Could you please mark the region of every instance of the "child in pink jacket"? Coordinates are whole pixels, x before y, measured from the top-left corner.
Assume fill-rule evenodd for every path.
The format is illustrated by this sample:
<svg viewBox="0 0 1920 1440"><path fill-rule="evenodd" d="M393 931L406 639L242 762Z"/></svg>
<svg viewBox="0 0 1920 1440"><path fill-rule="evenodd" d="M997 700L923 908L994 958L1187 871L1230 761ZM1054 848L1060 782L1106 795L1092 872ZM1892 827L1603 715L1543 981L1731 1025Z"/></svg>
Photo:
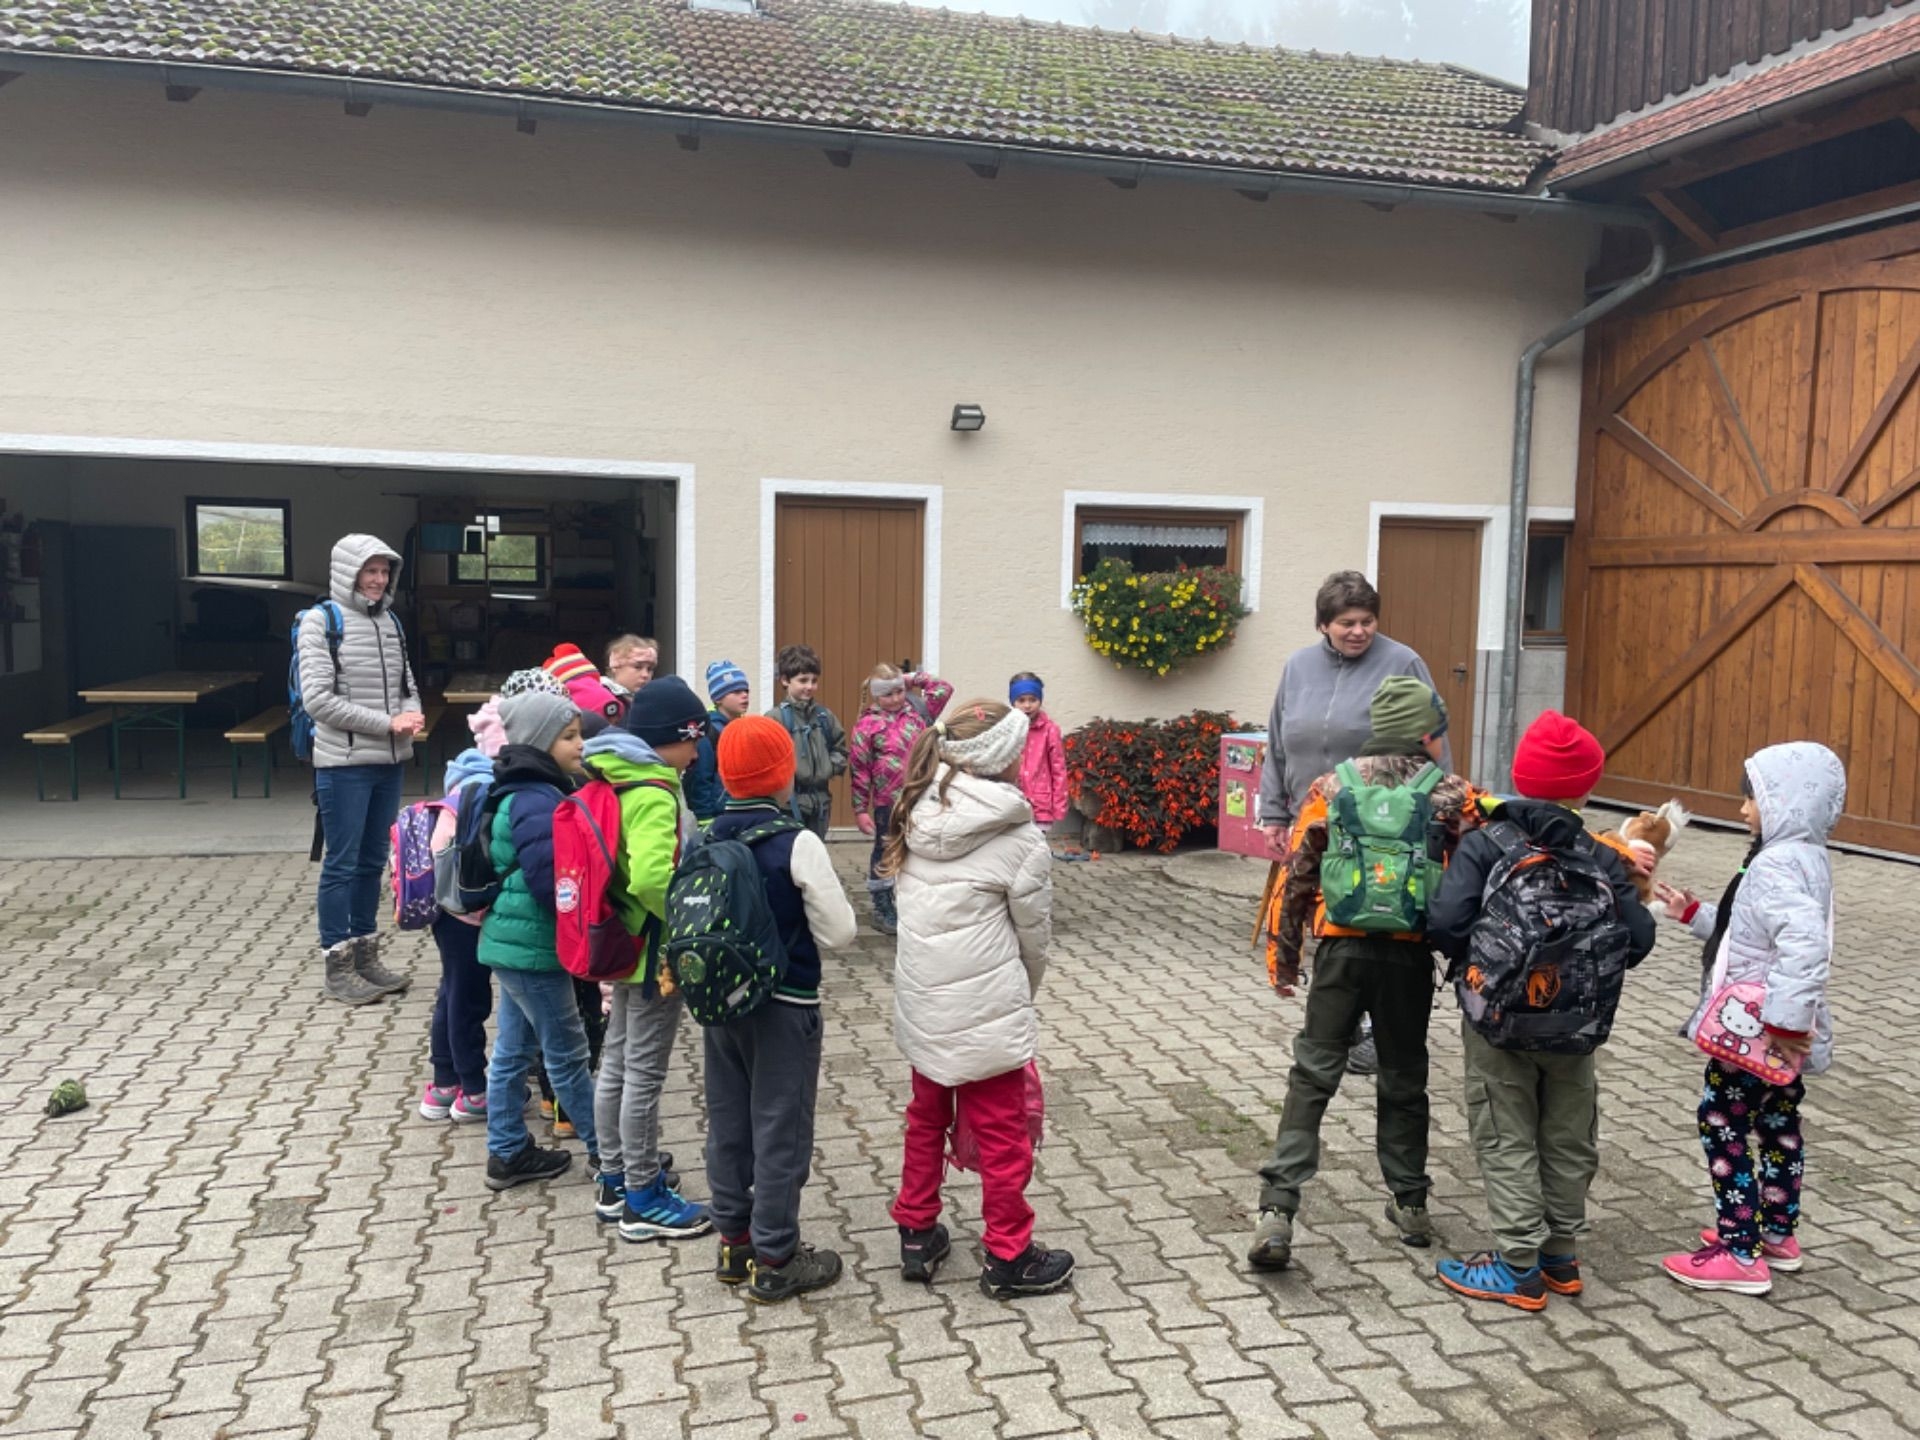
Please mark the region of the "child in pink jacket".
<svg viewBox="0 0 1920 1440"><path fill-rule="evenodd" d="M877 931L888 936L898 932L891 877L882 878L879 867L893 809L904 780L908 756L917 737L941 715L953 692L953 686L921 671L908 675L888 663L877 665L863 686L863 710L854 728L849 749L849 769L856 822L863 834L873 838L868 884Z"/></svg>
<svg viewBox="0 0 1920 1440"><path fill-rule="evenodd" d="M1039 675L1025 670L1011 677L1009 702L1028 716L1029 725L1020 771L1020 785L1033 810L1035 822L1045 831L1065 818L1071 808L1063 741L1059 726L1043 711L1044 687Z"/></svg>

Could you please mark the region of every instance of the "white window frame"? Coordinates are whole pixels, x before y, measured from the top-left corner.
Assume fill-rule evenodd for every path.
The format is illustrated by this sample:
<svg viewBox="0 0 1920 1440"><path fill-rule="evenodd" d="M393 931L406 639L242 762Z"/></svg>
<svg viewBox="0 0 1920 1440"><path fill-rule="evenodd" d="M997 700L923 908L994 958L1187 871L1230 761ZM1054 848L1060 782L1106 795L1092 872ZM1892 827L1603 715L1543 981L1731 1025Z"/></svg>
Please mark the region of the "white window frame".
<svg viewBox="0 0 1920 1440"><path fill-rule="evenodd" d="M566 477L672 481L675 485L675 622L677 671L694 683L704 675L696 661L695 466L686 463L597 458L571 458L455 452L391 450L315 446L9 433L0 432L0 453L72 458L120 458L453 471L477 471Z"/></svg>
<svg viewBox="0 0 1920 1440"><path fill-rule="evenodd" d="M761 482L760 536L759 695L774 695L775 645L775 559L778 501L783 496L919 501L923 510L923 543L922 656L915 657L925 671L938 675L941 658L941 568L943 487L939 485L899 484L763 478Z"/></svg>
<svg viewBox="0 0 1920 1440"><path fill-rule="evenodd" d="M1259 610L1260 596L1264 499L1257 496L1198 495L1187 493L1134 492L1067 490L1063 496L1061 552L1060 608L1071 610L1071 593L1077 578L1079 559L1075 545L1077 512L1082 508L1197 511L1232 516L1240 521L1242 602L1250 612Z"/></svg>

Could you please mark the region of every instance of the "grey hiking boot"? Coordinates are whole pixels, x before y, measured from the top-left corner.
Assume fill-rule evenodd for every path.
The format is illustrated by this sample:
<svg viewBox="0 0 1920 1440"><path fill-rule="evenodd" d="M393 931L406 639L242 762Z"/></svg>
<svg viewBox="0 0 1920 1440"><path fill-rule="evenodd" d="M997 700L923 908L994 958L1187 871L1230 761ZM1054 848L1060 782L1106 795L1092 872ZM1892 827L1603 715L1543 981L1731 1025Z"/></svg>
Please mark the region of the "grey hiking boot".
<svg viewBox="0 0 1920 1440"><path fill-rule="evenodd" d="M1379 1066L1377 1049L1371 1025L1363 1025L1349 1052L1346 1068L1348 1074L1363 1076L1377 1074Z"/></svg>
<svg viewBox="0 0 1920 1440"><path fill-rule="evenodd" d="M898 930L898 918L893 887L872 891L875 929L882 935L895 936Z"/></svg>
<svg viewBox="0 0 1920 1440"><path fill-rule="evenodd" d="M1262 1211L1247 1253L1247 1261L1254 1269L1276 1271L1285 1269L1291 1261L1292 1217L1282 1211L1269 1209Z"/></svg>
<svg viewBox="0 0 1920 1440"><path fill-rule="evenodd" d="M355 970L356 944L349 939L324 951L325 973L324 992L328 998L350 1006L360 1006L379 1000L383 993L364 980Z"/></svg>
<svg viewBox="0 0 1920 1440"><path fill-rule="evenodd" d="M1391 1195L1386 1201L1385 1216L1395 1228L1402 1243L1413 1247L1426 1248L1431 1244L1434 1232L1430 1216L1424 1205L1403 1205Z"/></svg>
<svg viewBox="0 0 1920 1440"><path fill-rule="evenodd" d="M359 977L381 994L393 993L407 990L411 977L388 970L378 959L380 941L378 935L366 935L347 942L354 947L354 970Z"/></svg>

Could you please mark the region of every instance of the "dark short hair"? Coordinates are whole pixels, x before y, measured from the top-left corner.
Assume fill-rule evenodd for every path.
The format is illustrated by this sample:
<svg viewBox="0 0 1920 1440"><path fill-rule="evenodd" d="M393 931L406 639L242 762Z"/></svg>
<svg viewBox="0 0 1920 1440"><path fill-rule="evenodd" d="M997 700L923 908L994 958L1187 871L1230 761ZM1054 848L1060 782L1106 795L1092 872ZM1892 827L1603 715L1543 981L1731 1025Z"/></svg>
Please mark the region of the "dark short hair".
<svg viewBox="0 0 1920 1440"><path fill-rule="evenodd" d="M1361 572L1351 570L1333 573L1323 582L1316 595L1316 626L1328 626L1340 614L1353 609L1364 610L1378 619L1380 608L1380 594Z"/></svg>
<svg viewBox="0 0 1920 1440"><path fill-rule="evenodd" d="M1043 684L1041 677L1034 672L1024 670L1014 674L1010 679L1010 683L1025 680Z"/></svg>
<svg viewBox="0 0 1920 1440"><path fill-rule="evenodd" d="M823 670L819 656L810 646L798 644L782 646L778 652L776 666L779 679L785 681L804 674L821 675Z"/></svg>

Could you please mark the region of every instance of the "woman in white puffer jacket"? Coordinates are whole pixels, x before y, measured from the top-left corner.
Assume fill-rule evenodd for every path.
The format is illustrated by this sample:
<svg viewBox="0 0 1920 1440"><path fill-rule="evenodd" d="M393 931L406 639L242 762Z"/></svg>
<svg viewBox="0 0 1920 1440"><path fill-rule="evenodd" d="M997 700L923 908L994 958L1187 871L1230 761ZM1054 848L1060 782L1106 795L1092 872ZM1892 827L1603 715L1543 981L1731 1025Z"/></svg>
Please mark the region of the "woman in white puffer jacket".
<svg viewBox="0 0 1920 1440"><path fill-rule="evenodd" d="M946 1141L958 1111L979 1141L986 1264L981 1287L996 1299L1056 1290L1071 1276L1073 1256L1033 1242L1033 1211L1023 1195L1033 1170L1033 1146L1027 1118L1028 1066L1036 1055L1038 1027L1033 1000L1045 970L1051 926L1051 855L1017 782L1027 731L1026 715L999 702L976 701L953 707L915 742L887 841L882 870L895 878L899 925L895 978L895 1036L913 1071L901 1186L891 1213L901 1231L903 1275L926 1281L951 1248L948 1231L938 1223Z"/></svg>

